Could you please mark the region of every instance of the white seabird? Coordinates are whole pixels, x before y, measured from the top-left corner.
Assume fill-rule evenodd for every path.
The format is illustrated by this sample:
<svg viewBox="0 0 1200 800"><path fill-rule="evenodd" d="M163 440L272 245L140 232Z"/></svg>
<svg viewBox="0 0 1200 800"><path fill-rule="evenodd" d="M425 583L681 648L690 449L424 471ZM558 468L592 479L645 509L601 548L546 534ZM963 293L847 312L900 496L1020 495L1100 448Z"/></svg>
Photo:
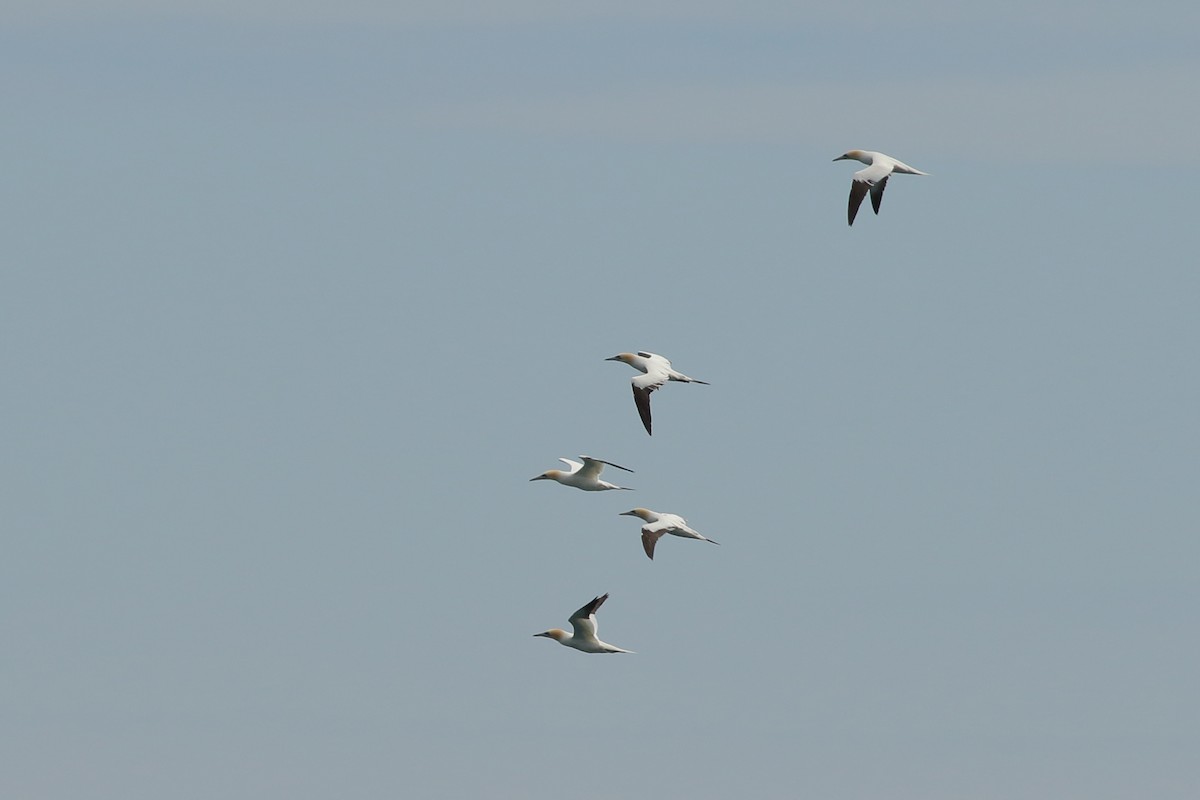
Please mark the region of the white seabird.
<svg viewBox="0 0 1200 800"><path fill-rule="evenodd" d="M555 469L549 470L529 480L553 480L565 485L588 491L619 490L632 490L600 479L600 475L606 465L630 472L634 471L604 460L581 455L582 463L563 458L558 459L570 467L569 471Z"/></svg>
<svg viewBox="0 0 1200 800"><path fill-rule="evenodd" d="M865 195L870 192L873 210L878 215L884 191L889 177L893 173L924 175L929 174L911 167L885 154L873 151L851 150L833 160L855 160L868 165L867 168L854 173L849 197L848 212L848 223L852 225Z"/></svg>
<svg viewBox="0 0 1200 800"><path fill-rule="evenodd" d="M702 535L688 526L685 519L680 516L673 514L656 512L649 509L639 507L620 514L639 517L647 523L641 529L643 547L648 557L653 560L655 546L658 540L665 534L706 541L716 544L718 543Z"/></svg>
<svg viewBox="0 0 1200 800"><path fill-rule="evenodd" d="M691 378L673 369L669 360L661 355L640 351L636 353L623 352L606 359L625 363L645 374L633 378L631 382L636 405L647 433L651 434L650 394L669 381L674 381L709 385L708 382Z"/></svg>
<svg viewBox="0 0 1200 800"><path fill-rule="evenodd" d="M568 635L566 631L555 628L534 635L534 636L551 638L563 645L588 653L633 653L634 651L622 649L597 639L596 612L608 597L607 593L595 598L572 614L569 620L573 627L573 633Z"/></svg>

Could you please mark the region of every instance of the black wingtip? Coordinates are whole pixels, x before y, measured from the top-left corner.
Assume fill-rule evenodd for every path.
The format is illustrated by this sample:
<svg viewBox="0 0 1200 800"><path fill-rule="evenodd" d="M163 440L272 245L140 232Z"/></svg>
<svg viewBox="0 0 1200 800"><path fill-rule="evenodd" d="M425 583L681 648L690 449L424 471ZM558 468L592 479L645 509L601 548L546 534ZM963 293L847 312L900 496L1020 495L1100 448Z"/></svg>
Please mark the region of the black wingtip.
<svg viewBox="0 0 1200 800"><path fill-rule="evenodd" d="M871 187L870 191L872 206L875 214L879 215L883 195L888 182L888 176L886 176L877 182Z"/></svg>
<svg viewBox="0 0 1200 800"><path fill-rule="evenodd" d="M853 179L848 201L848 223L852 226L862 202L869 191L870 187L867 183Z"/></svg>
<svg viewBox="0 0 1200 800"><path fill-rule="evenodd" d="M652 436L651 421L650 396L651 390L639 390L637 386L632 386L636 406L641 420L648 434Z"/></svg>

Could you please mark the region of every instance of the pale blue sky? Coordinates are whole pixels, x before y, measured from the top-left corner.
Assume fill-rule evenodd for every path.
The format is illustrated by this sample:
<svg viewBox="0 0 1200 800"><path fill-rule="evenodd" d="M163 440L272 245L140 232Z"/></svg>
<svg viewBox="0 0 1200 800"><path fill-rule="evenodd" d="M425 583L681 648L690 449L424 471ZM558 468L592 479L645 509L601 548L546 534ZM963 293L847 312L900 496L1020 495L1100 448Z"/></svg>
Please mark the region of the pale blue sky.
<svg viewBox="0 0 1200 800"><path fill-rule="evenodd" d="M18 798L589 798L1192 799L1200 792L1200 646L1196 639L1200 440L1198 208L1186 178L1199 166L1200 13L1193 4L1011 3L988 11L955 4L610 3L602 14L556 3L409 4L16 2L0 13L5 266L0 275L0 369L5 378L0 473L7 557L0 561L0 796ZM931 175L893 178L881 213L844 224L852 164L830 160L851 147L884 150ZM633 371L603 358L637 348L659 352L711 386L671 386L655 397L655 437L643 434L627 385ZM588 494L527 479L582 452L632 467L634 492ZM600 635L637 656L587 656L532 637L606 590ZM722 548L669 539L648 562L625 510L636 504L681 514Z"/></svg>

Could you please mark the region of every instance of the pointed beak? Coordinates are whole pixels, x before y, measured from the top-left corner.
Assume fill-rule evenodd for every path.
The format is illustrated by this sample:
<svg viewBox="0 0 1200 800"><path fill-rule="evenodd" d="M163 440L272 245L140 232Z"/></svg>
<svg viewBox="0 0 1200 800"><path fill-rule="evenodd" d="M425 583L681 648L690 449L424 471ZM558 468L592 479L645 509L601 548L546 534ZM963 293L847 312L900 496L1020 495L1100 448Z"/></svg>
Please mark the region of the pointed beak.
<svg viewBox="0 0 1200 800"><path fill-rule="evenodd" d="M848 156L844 155L842 155L832 160L835 162L839 160L846 160Z"/></svg>
<svg viewBox="0 0 1200 800"><path fill-rule="evenodd" d="M635 512L631 510L625 512L621 512L617 515L626 515L637 516Z"/></svg>
<svg viewBox="0 0 1200 800"><path fill-rule="evenodd" d="M621 360L619 356L615 356L604 359L604 360L613 361L619 361Z"/></svg>
<svg viewBox="0 0 1200 800"><path fill-rule="evenodd" d="M530 482L534 481L547 479L547 476L543 475L539 475L529 479Z"/></svg>

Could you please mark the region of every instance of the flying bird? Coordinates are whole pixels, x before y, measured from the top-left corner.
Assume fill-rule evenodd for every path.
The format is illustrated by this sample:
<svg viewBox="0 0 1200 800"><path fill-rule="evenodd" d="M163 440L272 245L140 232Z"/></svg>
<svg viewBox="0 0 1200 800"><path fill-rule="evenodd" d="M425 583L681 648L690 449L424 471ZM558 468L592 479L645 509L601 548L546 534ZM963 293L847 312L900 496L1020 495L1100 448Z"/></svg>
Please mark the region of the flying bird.
<svg viewBox="0 0 1200 800"><path fill-rule="evenodd" d="M833 160L855 160L868 165L867 168L854 173L849 197L848 212L848 223L852 225L863 200L869 191L874 212L878 214L888 179L893 173L924 175L929 174L913 168L885 154L873 151L851 150Z"/></svg>
<svg viewBox="0 0 1200 800"><path fill-rule="evenodd" d="M572 614L569 619L573 628L573 633L569 635L566 631L555 628L533 635L537 637L545 637L553 639L563 645L588 653L633 653L634 651L622 649L597 639L596 611L608 599L608 593L595 598Z"/></svg>
<svg viewBox="0 0 1200 800"><path fill-rule="evenodd" d="M553 480L565 485L588 491L619 490L632 490L600 479L600 475L606 465L632 473L633 470L603 460L581 455L582 463L563 458L558 459L570 467L569 471L555 469L549 470L529 480Z"/></svg>
<svg viewBox="0 0 1200 800"><path fill-rule="evenodd" d="M647 523L641 529L643 547L648 557L653 560L655 546L658 540L665 534L711 542L715 545L719 543L707 538L688 526L685 519L675 514L661 513L639 507L620 514L639 517Z"/></svg>
<svg viewBox="0 0 1200 800"><path fill-rule="evenodd" d="M708 382L691 378L673 369L669 360L661 355L640 351L636 353L620 353L604 360L618 361L629 365L645 374L633 378L631 382L635 402L641 419L648 434L652 434L651 425L650 394L669 381L709 385Z"/></svg>

